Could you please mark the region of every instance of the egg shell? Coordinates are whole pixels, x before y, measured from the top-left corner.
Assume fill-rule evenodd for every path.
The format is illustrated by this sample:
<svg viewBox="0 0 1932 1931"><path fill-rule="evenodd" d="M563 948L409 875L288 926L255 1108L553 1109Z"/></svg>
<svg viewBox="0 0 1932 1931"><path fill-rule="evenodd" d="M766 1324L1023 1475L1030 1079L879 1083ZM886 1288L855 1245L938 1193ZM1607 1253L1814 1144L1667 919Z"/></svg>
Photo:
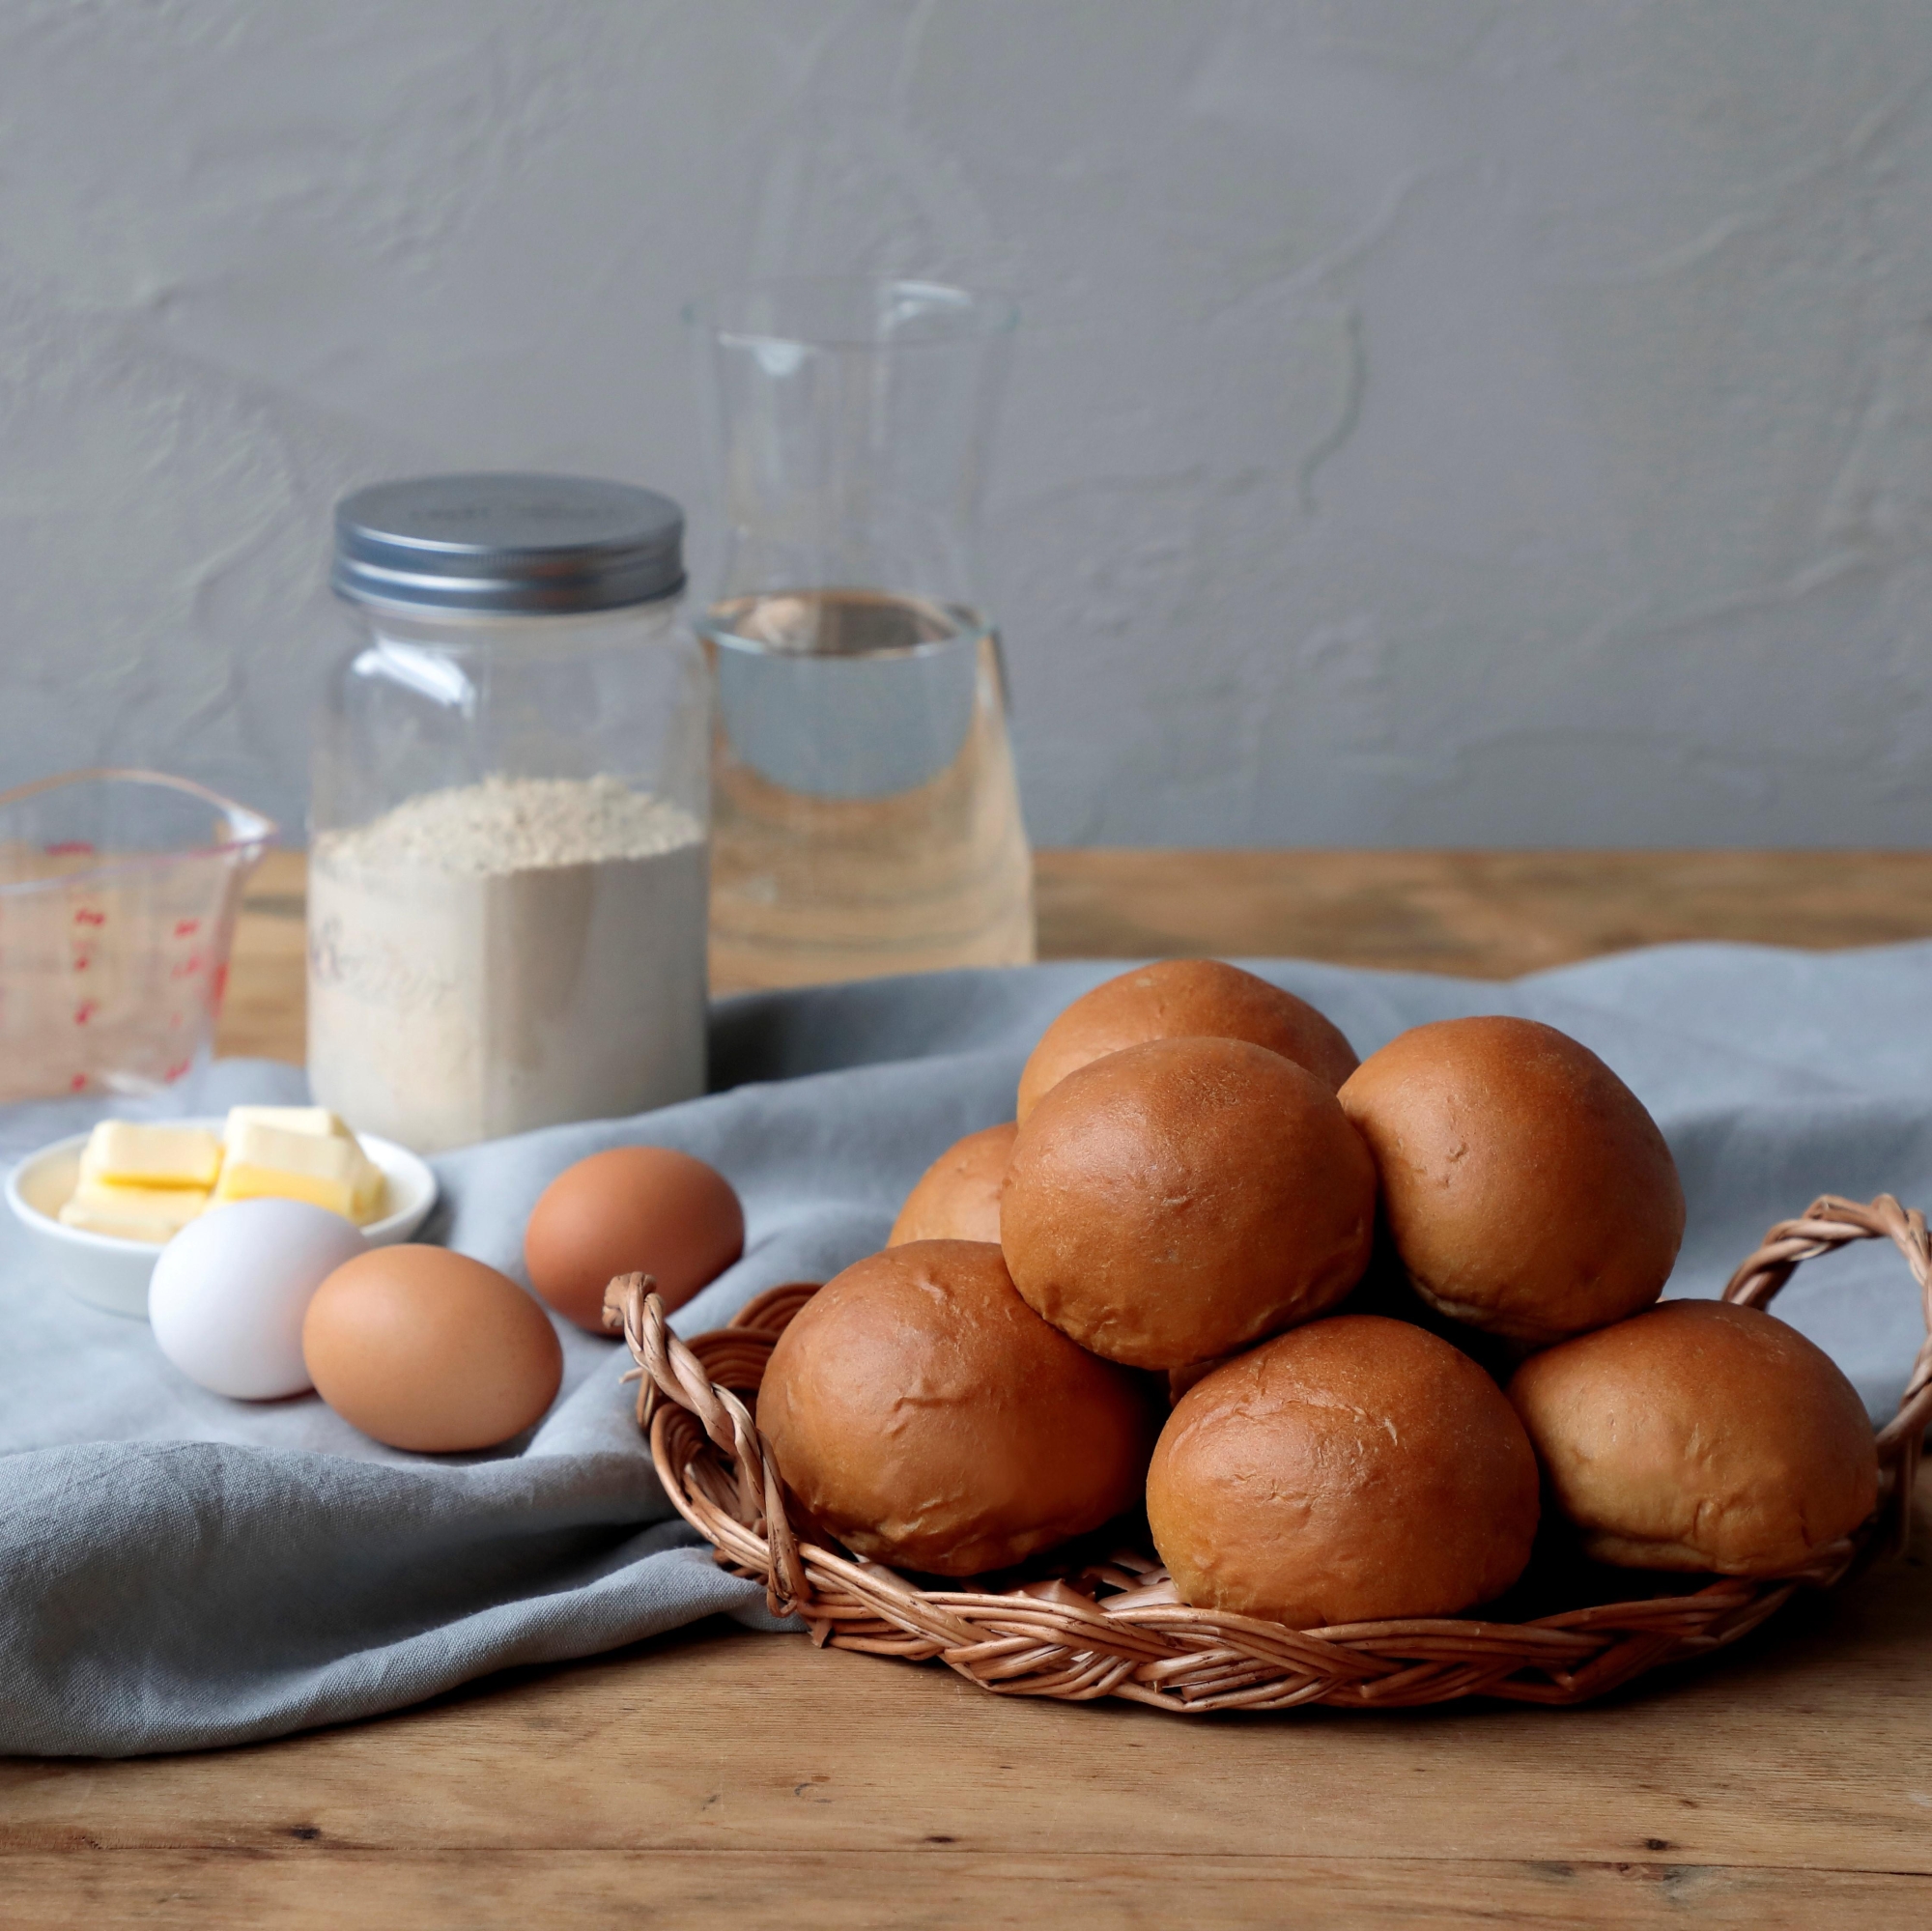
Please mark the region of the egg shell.
<svg viewBox="0 0 1932 1931"><path fill-rule="evenodd" d="M188 1222L164 1247L155 1264L149 1290L149 1316L156 1342L165 1357L194 1382L218 1394L247 1400L276 1399L301 1393L311 1386L302 1342L304 1316L320 1284L346 1263L368 1252L365 1236L347 1219L316 1205L263 1197L218 1207Z"/></svg>
<svg viewBox="0 0 1932 1931"><path fill-rule="evenodd" d="M615 1275L647 1272L668 1310L682 1306L742 1255L745 1228L742 1207L728 1180L707 1164L676 1150L638 1146L606 1150L573 1165L554 1179L535 1205L526 1230L525 1260L535 1291L558 1313L592 1333L608 1334L602 1317L605 1290Z"/></svg>
<svg viewBox="0 0 1932 1931"><path fill-rule="evenodd" d="M329 1406L362 1432L392 1447L434 1454L498 1445L537 1422L553 1402L561 1379L562 1356L557 1335L540 1306L509 1278L480 1262L438 1247L411 1244L373 1249L334 1271L316 1291L303 1326L303 1350L315 1387Z"/></svg>

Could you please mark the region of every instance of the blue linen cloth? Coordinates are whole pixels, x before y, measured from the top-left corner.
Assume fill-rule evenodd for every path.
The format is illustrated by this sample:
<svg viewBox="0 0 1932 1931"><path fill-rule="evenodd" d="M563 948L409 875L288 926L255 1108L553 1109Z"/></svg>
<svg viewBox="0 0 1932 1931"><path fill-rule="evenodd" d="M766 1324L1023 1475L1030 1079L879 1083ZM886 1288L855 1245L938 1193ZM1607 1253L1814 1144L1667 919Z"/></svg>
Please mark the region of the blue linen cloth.
<svg viewBox="0 0 1932 1931"><path fill-rule="evenodd" d="M0 1751L128 1755L242 1742L396 1709L499 1667L589 1655L717 1612L771 1628L758 1587L723 1573L669 1509L634 1424L622 1345L564 1328L564 1386L535 1431L492 1456L428 1458L387 1450L360 1435L312 1397L246 1405L195 1389L160 1356L147 1328L67 1298L10 1220L0 1228ZM1714 944L1653 949L1496 984L1268 960L1250 966L1321 1006L1365 1056L1404 1028L1435 1017L1501 1010L1544 1019L1586 1041L1627 1080L1659 1117L1683 1172L1690 1218L1671 1293L1712 1295L1769 1225L1826 1191L1932 1203L1932 944L1825 955ZM442 1203L425 1234L522 1278L522 1228L548 1180L593 1150L637 1141L682 1148L724 1171L748 1207L747 1254L676 1318L687 1335L718 1325L753 1294L784 1280L823 1277L881 1245L900 1200L925 1165L958 1135L1010 1117L1018 1070L1038 1032L1063 1004L1122 967L1085 963L882 980L722 1002L713 1015L712 1094L636 1119L562 1126L441 1156ZM1923 1328L1909 1279L1895 1253L1871 1243L1808 1266L1778 1310L1835 1355L1877 1415L1894 1407ZM262 1062L213 1066L192 1110L304 1096L300 1072ZM71 1102L0 1120L0 1141L14 1152L74 1128Z"/></svg>

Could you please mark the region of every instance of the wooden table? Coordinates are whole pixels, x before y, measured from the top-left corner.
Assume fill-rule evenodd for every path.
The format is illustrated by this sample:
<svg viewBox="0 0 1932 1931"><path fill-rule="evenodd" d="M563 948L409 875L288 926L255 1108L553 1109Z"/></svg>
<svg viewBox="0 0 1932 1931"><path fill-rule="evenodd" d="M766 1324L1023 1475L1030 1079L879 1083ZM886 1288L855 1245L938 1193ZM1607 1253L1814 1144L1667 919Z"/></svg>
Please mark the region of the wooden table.
<svg viewBox="0 0 1932 1931"><path fill-rule="evenodd" d="M1932 936L1932 852L1449 852L1048 850L1037 855L1037 895L1041 957L1297 956L1363 966L1502 979L1638 945L1689 939L1721 939L1823 949ZM303 858L275 852L254 875L238 934L219 1050L298 1061L303 1059Z"/></svg>
<svg viewBox="0 0 1932 1931"><path fill-rule="evenodd" d="M1925 1926L1932 1919L1932 1487L1921 1484L1918 1548L1833 1599L1802 1606L1709 1667L1579 1712L1466 1708L1423 1714L1182 1721L1136 1708L996 1701L949 1674L706 1626L576 1665L509 1673L396 1717L266 1746L157 1761L0 1763L0 1920L10 1927L131 1921L163 1925L1478 1925ZM1651 939L1707 936L1828 945L1932 935L1932 859L1905 855L1047 853L1040 860L1042 950L1050 954L1292 951L1349 961L1501 975ZM299 1056L299 861L282 858L259 876L238 950L226 1048Z"/></svg>

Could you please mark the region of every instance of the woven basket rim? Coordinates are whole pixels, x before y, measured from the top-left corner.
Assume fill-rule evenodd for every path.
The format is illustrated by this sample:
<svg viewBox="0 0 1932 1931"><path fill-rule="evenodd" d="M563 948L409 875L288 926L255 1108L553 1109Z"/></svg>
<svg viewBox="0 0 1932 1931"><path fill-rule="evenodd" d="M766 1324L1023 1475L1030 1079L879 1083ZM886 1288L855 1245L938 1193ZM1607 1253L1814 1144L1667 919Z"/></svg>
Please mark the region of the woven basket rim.
<svg viewBox="0 0 1932 1931"><path fill-rule="evenodd" d="M1877 1509L1852 1536L1816 1551L1804 1567L1775 1576L1689 1578L1681 1592L1622 1601L1587 1602L1520 1621L1478 1616L1392 1619L1305 1630L1180 1604L1155 1555L1124 1547L996 1590L923 1586L886 1566L850 1555L792 1520L792 1504L740 1391L754 1394L772 1345L820 1284L789 1282L756 1296L726 1326L687 1342L674 1334L648 1275L619 1275L606 1292L606 1324L622 1327L639 1385L637 1416L668 1498L729 1571L763 1583L774 1614L802 1616L818 1644L923 1661L936 1659L993 1693L1078 1700L1117 1697L1184 1714L1318 1704L1350 1709L1410 1708L1477 1696L1564 1706L1585 1702L1660 1666L1712 1654L1759 1627L1802 1587L1832 1588L1880 1548L1904 1548L1918 1461L1932 1414L1932 1253L1924 1215L1883 1194L1866 1204L1829 1194L1773 1229L1729 1280L1720 1297L1737 1305L1766 1307L1803 1263L1862 1239L1889 1238L1903 1257L1918 1291L1926 1330L1896 1415L1875 1434L1882 1482Z"/></svg>

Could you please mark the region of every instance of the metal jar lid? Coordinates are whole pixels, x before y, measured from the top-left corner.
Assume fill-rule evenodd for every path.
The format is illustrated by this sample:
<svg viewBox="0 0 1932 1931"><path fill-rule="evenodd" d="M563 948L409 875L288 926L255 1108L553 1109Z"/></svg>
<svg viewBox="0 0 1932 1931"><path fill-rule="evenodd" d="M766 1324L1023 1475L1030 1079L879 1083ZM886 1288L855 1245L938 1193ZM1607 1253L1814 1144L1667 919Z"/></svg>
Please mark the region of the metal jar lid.
<svg viewBox="0 0 1932 1931"><path fill-rule="evenodd" d="M358 490L337 503L331 588L350 601L446 611L559 614L592 611L672 597L683 588L683 512L675 500L644 488L589 478L507 471L391 480Z"/></svg>

